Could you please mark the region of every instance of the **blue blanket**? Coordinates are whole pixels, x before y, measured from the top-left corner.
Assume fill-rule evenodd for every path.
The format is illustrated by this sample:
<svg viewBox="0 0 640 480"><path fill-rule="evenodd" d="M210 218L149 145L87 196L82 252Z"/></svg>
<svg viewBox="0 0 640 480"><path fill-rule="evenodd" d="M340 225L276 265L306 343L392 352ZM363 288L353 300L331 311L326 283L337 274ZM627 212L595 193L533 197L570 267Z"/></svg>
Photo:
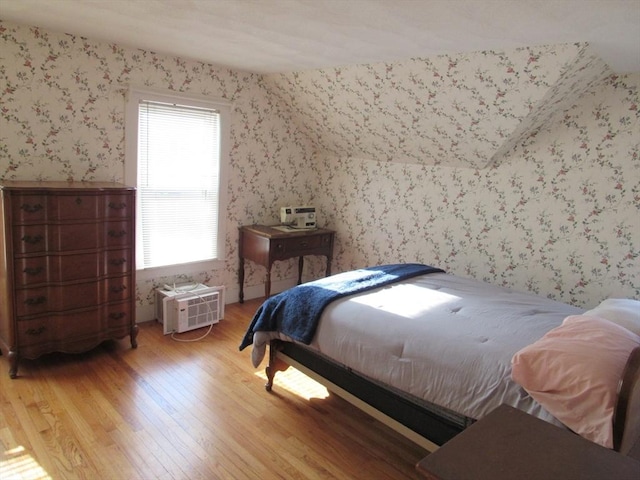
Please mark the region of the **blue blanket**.
<svg viewBox="0 0 640 480"><path fill-rule="evenodd" d="M422 264L392 264L361 269L347 272L299 285L267 299L257 311L239 347L241 351L253 342L253 333L259 331L277 331L305 344L309 344L314 336L320 316L329 303L345 296L366 291L416 276L431 273L444 272L440 269Z"/></svg>

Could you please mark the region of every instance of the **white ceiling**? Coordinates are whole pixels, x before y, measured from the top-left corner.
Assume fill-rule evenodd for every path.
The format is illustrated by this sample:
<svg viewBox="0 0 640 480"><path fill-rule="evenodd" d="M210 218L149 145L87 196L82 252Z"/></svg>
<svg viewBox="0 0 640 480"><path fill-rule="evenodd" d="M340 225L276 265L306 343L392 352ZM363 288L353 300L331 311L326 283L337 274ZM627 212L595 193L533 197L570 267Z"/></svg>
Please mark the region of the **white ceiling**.
<svg viewBox="0 0 640 480"><path fill-rule="evenodd" d="M0 0L0 19L79 35L92 39L198 60L233 69L262 73L298 71L326 67L423 57L446 53L460 53L484 50L497 50L556 43L589 42L596 53L617 73L640 72L640 0Z"/></svg>

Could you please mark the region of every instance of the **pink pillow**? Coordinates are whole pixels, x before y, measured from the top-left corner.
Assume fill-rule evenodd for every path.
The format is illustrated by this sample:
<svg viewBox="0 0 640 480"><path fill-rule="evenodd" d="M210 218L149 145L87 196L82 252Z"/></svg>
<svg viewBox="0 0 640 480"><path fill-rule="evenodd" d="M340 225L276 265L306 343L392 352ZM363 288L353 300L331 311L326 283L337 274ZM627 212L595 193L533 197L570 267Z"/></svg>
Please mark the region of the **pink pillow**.
<svg viewBox="0 0 640 480"><path fill-rule="evenodd" d="M548 332L539 340L517 352L512 359L512 378L549 412L569 428L584 437L609 449L613 446L612 418L617 396L617 388L630 352L640 344L640 337L627 329L601 318L583 315L566 317L562 325Z"/></svg>

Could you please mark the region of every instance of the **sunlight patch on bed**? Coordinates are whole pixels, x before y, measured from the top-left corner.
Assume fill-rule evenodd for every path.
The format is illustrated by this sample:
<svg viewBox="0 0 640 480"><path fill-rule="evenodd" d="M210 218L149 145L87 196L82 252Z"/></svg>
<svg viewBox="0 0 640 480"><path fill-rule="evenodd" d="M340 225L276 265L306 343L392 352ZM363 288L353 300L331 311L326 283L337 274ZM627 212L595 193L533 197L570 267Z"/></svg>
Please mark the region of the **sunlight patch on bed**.
<svg viewBox="0 0 640 480"><path fill-rule="evenodd" d="M274 382L274 389L278 388L282 388L304 399L309 400L313 398L322 399L327 398L329 394L328 390L322 385L294 368L290 368L285 371L278 372L275 377ZM255 374L266 382L267 378L263 370Z"/></svg>
<svg viewBox="0 0 640 480"><path fill-rule="evenodd" d="M24 447L20 446L9 450L5 450L0 458L0 478L8 480L12 479L19 480L51 480L52 478L38 463L31 455L27 453Z"/></svg>
<svg viewBox="0 0 640 480"><path fill-rule="evenodd" d="M354 297L349 302L358 303L396 315L411 318L415 317L429 311L431 309L460 299L460 297L437 290L422 287L418 284L403 284L391 288L378 291L373 295L366 294Z"/></svg>

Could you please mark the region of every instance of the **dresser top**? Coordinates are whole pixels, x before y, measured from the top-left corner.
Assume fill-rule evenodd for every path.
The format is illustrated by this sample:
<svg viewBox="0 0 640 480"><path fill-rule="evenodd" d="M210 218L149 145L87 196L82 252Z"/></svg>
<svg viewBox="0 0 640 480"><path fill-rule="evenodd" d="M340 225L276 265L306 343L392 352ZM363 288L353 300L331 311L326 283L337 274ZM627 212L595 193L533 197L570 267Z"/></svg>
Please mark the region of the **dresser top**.
<svg viewBox="0 0 640 480"><path fill-rule="evenodd" d="M133 187L129 187L123 184L112 182L76 182L54 181L18 181L8 180L6 181L0 181L0 189L40 190L50 190L89 189L128 189L133 190Z"/></svg>

